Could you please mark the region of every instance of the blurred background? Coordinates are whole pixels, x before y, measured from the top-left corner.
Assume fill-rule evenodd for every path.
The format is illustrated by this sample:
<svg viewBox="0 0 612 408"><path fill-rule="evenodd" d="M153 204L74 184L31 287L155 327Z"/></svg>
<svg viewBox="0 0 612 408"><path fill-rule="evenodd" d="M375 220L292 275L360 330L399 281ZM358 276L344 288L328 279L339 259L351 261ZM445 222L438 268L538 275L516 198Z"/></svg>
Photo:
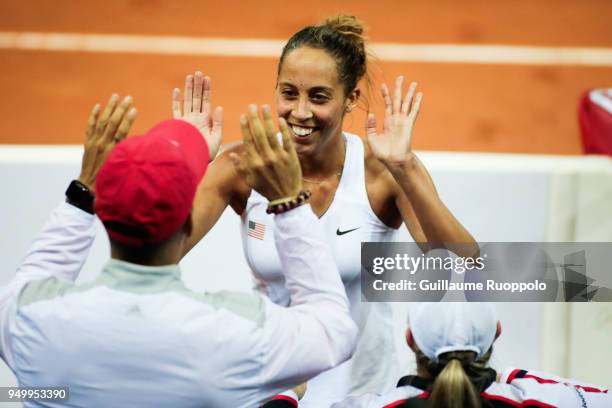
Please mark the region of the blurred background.
<svg viewBox="0 0 612 408"><path fill-rule="evenodd" d="M141 133L161 119L170 117L171 89L182 86L185 75L199 69L213 79L213 103L225 108L225 142L239 139L238 118L250 103L273 103L276 67L281 48L293 32L340 12L355 14L365 23L373 64L374 92L366 93L370 111L382 113L377 87L401 74L417 82L425 95L414 136L414 147L431 172L443 200L479 241L612 241L612 163L608 155L584 155L578 116L579 102L588 90L612 87L612 2L608 0L386 1L317 0L306 2L225 0L221 2L184 0L31 1L0 0L0 86L5 96L0 101L0 182L3 189L0 205L0 257L4 262L0 285L9 282L31 240L51 209L62 200L66 184L78 174L87 113L96 102L105 102L112 92L132 95L140 112L133 131ZM494 356L493 365L545 370L612 387L612 303L581 304L498 304L505 330ZM184 276L190 287L200 290L250 289L251 284L238 233L239 217L228 209L214 229L183 262ZM80 280L90 280L108 257L108 242L99 224L98 237ZM396 304L396 329L394 333L405 372L413 368L413 359L402 341L408 304ZM364 108L346 118L346 129L363 135ZM0 371L0 385L13 385L13 376L4 366ZM612 137L605 129L598 136L609 141Z"/></svg>
<svg viewBox="0 0 612 408"><path fill-rule="evenodd" d="M373 54L379 58L371 69L378 87L381 81L392 82L399 73L418 82L425 96L414 147L429 150L561 154L580 154L581 150L576 114L578 97L587 89L609 86L612 79L612 2L605 0L552 0L376 1L318 0L296 3L277 0L259 1L127 0L87 1L0 1L0 86L6 94L0 105L0 143L52 144L81 143L86 113L95 102L104 101L113 92L133 95L141 114L134 130L142 132L160 118L169 116L171 88L182 85L184 74L200 69L213 78L214 102L225 107L227 122L226 142L239 137L237 116L251 103L273 103L276 66L281 47L293 32L339 12L353 13L364 21ZM350 129L362 133L363 111L347 121ZM371 109L380 112L381 103L377 92L372 97Z"/></svg>

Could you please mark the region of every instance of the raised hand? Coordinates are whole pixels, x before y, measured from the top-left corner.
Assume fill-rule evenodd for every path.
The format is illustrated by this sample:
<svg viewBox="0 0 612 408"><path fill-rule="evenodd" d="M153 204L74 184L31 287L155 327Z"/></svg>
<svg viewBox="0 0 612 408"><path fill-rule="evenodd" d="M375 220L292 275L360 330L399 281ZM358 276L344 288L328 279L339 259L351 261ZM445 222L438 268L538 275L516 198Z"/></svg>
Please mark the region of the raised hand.
<svg viewBox="0 0 612 408"><path fill-rule="evenodd" d="M221 143L223 126L223 110L220 106L215 109L214 115L211 115L211 79L198 71L193 75L187 75L185 81L185 86L182 104L183 108L181 110L181 94L180 89L176 88L173 91L172 106L173 118L183 120L195 126L202 134L208 145L211 161L215 157L219 149Z"/></svg>
<svg viewBox="0 0 612 408"><path fill-rule="evenodd" d="M99 170L110 152L116 144L126 137L137 115L136 108L131 108L132 102L132 98L127 95L118 105L119 97L117 94L113 94L110 98L102 114L100 116L100 105L96 104L90 113L86 131L86 138L80 176L79 181L89 188L93 194L95 191L95 180Z"/></svg>
<svg viewBox="0 0 612 408"><path fill-rule="evenodd" d="M377 133L377 126L375 114L368 114L366 125L366 131L368 142L374 155L386 165L401 164L407 159L411 152L412 131L420 108L423 92L419 92L414 96L417 84L412 81L404 98L402 100L404 76L399 76L396 80L393 100L391 99L387 85L383 84L381 88L385 107L385 113L382 133Z"/></svg>
<svg viewBox="0 0 612 408"><path fill-rule="evenodd" d="M249 110L249 115L241 115L240 122L244 145L244 152L241 157L236 153L230 153L230 157L237 171L244 179L248 185L271 201L289 197L295 197L301 190L302 186L301 169L295 148L291 139L288 127L284 119L279 118L279 124L282 137L282 147L278 140L277 133L271 115L269 106L265 105L262 108L263 124L258 113L257 105L250 105Z"/></svg>

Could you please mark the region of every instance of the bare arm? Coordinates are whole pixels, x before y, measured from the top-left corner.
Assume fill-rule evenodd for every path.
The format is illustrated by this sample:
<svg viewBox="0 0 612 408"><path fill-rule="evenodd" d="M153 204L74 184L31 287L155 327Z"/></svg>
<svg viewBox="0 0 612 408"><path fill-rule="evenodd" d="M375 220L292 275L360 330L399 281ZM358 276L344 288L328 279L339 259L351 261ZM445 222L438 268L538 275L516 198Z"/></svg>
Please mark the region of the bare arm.
<svg viewBox="0 0 612 408"><path fill-rule="evenodd" d="M391 171L400 188L395 201L397 207L404 221L416 242L427 242L436 246L444 244L473 244L466 247L465 253L457 254L463 256L472 256L477 253L478 249L473 237L455 217L440 199L426 169L414 154L411 159L407 160L404 165Z"/></svg>
<svg viewBox="0 0 612 408"><path fill-rule="evenodd" d="M369 143L373 153L386 167L399 187L396 193L395 203L403 219L416 242L427 242L437 247L452 244L469 244L457 254L463 256L472 256L477 253L478 248L473 238L442 202L438 195L430 175L411 149L411 140L413 127L420 108L422 93L417 93L413 102L413 98L416 88L416 83L411 84L406 95L402 98L403 77L397 77L393 102L386 86L382 85L382 92L385 104L385 119L382 133L377 133L375 117L371 113L368 117L366 128Z"/></svg>
<svg viewBox="0 0 612 408"><path fill-rule="evenodd" d="M221 143L223 127L223 111L221 107L217 107L213 113L211 100L212 92L212 80L199 71L194 74L188 74L185 79L184 90L182 96L180 89L174 88L172 98L172 113L174 118L184 120L198 128L207 142L212 162L209 166L206 173L199 186L194 199L193 212L193 231L188 240L183 256L197 244L216 223L227 206L237 194L238 191L245 191L244 184L239 178L226 154L222 154L215 159Z"/></svg>
<svg viewBox="0 0 612 408"><path fill-rule="evenodd" d="M237 173L229 157L229 153L242 151L242 146L238 146L222 153L210 164L204 177L200 183L194 201L193 210L193 231L187 242L185 255L209 232L219 219L228 205L232 206L237 213L241 213L244 208L250 189Z"/></svg>

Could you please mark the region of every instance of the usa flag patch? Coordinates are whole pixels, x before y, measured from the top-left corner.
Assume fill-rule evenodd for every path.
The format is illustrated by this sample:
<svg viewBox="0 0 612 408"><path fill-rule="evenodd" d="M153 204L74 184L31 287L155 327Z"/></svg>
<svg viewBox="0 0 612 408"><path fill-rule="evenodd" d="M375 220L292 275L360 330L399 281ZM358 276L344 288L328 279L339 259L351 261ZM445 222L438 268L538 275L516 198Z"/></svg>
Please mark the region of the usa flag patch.
<svg viewBox="0 0 612 408"><path fill-rule="evenodd" d="M265 232L265 224L264 224L249 220L248 223L248 236L255 238L255 239L264 240Z"/></svg>

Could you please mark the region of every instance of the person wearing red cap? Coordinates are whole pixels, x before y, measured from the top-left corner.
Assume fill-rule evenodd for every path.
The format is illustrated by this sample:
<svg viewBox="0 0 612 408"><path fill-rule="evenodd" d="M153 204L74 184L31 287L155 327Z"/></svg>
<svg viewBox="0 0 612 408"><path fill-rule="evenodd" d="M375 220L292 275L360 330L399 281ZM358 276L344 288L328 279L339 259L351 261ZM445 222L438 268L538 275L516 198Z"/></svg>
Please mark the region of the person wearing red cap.
<svg viewBox="0 0 612 408"><path fill-rule="evenodd" d="M163 121L144 135L125 138L136 114L128 97L120 105L114 95L102 115L98 106L90 114L81 176L67 190L67 202L57 208L37 238L13 281L0 292L0 354L15 374L21 387L62 387L64 394L36 394L25 406L128 407L253 407L280 391L296 385L350 358L358 331L349 314L347 298L328 246L324 244L320 227L307 201L309 194L301 189L301 170L284 121L280 121L285 143L279 145L269 111L265 109L263 123L256 112L242 122L248 154L236 161L237 168L258 192L270 199L269 209L277 221L274 233L292 297L291 307L281 307L260 296L228 292L195 294L184 286L178 264L192 228L191 210L195 192L211 157L215 156L221 140L222 112L209 113L210 80L199 73L188 78L190 92L185 97L184 112L180 119ZM95 281L80 285L74 284L93 238L93 207L111 239L111 258ZM267 168L258 164L264 159L273 165Z"/></svg>
<svg viewBox="0 0 612 408"><path fill-rule="evenodd" d="M399 380L397 388L382 394L367 394L349 398L332 406L334 408L511 408L517 407L562 408L603 408L612 406L612 396L607 389L564 378L548 373L511 368L498 372L488 366L494 341L501 335L501 325L491 304L481 303L420 303L411 307L406 335L407 344L415 354L418 374L403 377ZM297 402L288 398L275 398L265 404L263 408L298 408Z"/></svg>

